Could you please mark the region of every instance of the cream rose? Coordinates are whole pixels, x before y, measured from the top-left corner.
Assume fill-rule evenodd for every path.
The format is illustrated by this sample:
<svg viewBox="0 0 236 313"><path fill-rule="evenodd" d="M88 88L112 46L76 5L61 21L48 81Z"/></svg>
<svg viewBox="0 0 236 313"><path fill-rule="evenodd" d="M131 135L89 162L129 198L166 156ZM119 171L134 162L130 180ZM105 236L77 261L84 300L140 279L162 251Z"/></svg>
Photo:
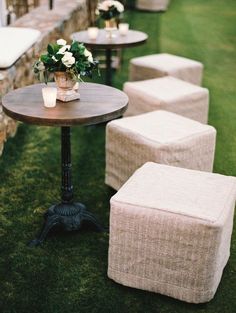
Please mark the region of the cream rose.
<svg viewBox="0 0 236 313"><path fill-rule="evenodd" d="M67 42L63 39L59 39L58 41L57 39L57 44L61 46L67 45L66 44Z"/></svg>
<svg viewBox="0 0 236 313"><path fill-rule="evenodd" d="M66 50L69 50L71 46L69 45L63 45L65 46L61 47L57 53L60 54L65 54Z"/></svg>
<svg viewBox="0 0 236 313"><path fill-rule="evenodd" d="M118 1L110 0L106 0L102 2L103 3L98 4L98 10L107 11L113 6L115 6L118 12L122 13L124 11L124 7L123 4L122 4Z"/></svg>
<svg viewBox="0 0 236 313"><path fill-rule="evenodd" d="M85 49L84 54L88 59L89 62L92 63L93 63L93 59L92 54L89 50Z"/></svg>
<svg viewBox="0 0 236 313"><path fill-rule="evenodd" d="M72 54L71 52L65 52L63 58L61 60L64 65L69 68L75 63L75 59Z"/></svg>
<svg viewBox="0 0 236 313"><path fill-rule="evenodd" d="M108 11L110 6L112 5L112 1L108 0L104 1L103 2L98 4L98 10Z"/></svg>
<svg viewBox="0 0 236 313"><path fill-rule="evenodd" d="M115 3L114 4L117 9L120 13L124 12L124 8L123 4L122 4L118 1L114 1Z"/></svg>

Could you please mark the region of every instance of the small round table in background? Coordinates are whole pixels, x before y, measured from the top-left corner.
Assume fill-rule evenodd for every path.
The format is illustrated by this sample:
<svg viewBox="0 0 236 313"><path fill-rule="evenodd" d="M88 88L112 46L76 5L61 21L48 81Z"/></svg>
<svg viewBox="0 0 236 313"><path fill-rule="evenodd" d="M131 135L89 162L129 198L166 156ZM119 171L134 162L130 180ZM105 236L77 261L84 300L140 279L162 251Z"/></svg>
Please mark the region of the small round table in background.
<svg viewBox="0 0 236 313"><path fill-rule="evenodd" d="M76 40L79 42L84 43L86 47L93 49L104 49L106 52L106 84L110 87L112 84L112 49L116 49L123 48L132 47L143 44L147 41L148 37L146 33L138 31L133 30L129 30L126 36L121 36L117 30L116 37L112 38L107 38L107 32L103 29L99 29L98 36L96 40L91 40L88 36L88 31L82 31L71 34L71 39Z"/></svg>
<svg viewBox="0 0 236 313"><path fill-rule="evenodd" d="M122 92L114 88L98 84L88 83L80 83L80 90L81 99L65 103L58 101L55 108L45 108L43 104L42 91L43 84L37 84L15 90L7 94L2 100L3 110L9 116L15 119L26 123L44 126L56 126L61 127L61 164L62 172L61 195L61 203L51 206L46 213L44 226L37 239L31 241L30 246L36 246L43 242L51 228L57 225L63 226L64 229L69 231L79 229L83 221L93 223L100 232L104 229L92 213L86 209L84 205L80 203L74 202L73 196L72 173L70 132L70 126L75 125L91 125L105 122L120 117L126 109L128 102L128 97Z"/></svg>

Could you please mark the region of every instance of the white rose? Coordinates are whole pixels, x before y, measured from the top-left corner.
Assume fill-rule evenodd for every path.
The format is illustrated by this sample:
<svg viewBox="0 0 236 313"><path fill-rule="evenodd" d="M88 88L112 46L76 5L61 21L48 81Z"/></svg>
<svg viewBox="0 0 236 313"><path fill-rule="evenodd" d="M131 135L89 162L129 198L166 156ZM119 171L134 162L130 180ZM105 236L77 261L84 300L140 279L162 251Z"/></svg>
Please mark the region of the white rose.
<svg viewBox="0 0 236 313"><path fill-rule="evenodd" d="M98 4L98 10L108 11L111 6L113 5L113 1L107 0L105 1L101 2L103 3Z"/></svg>
<svg viewBox="0 0 236 313"><path fill-rule="evenodd" d="M118 12L122 13L124 11L124 7L123 4L122 4L118 1L114 1L115 3L114 4L118 11Z"/></svg>
<svg viewBox="0 0 236 313"><path fill-rule="evenodd" d="M87 49L85 47L84 54L86 57L90 55L88 54L92 53Z"/></svg>
<svg viewBox="0 0 236 313"><path fill-rule="evenodd" d="M61 60L64 65L69 68L75 63L75 59L72 54L71 52L65 52L65 53L62 59Z"/></svg>
<svg viewBox="0 0 236 313"><path fill-rule="evenodd" d="M124 11L124 7L123 4L118 1L111 0L107 0L105 1L101 2L103 3L98 4L98 10L108 11L112 6L115 6L118 12L122 13Z"/></svg>
<svg viewBox="0 0 236 313"><path fill-rule="evenodd" d="M66 50L69 50L71 46L69 45L63 45L65 46L61 47L57 53L58 54L65 54Z"/></svg>
<svg viewBox="0 0 236 313"><path fill-rule="evenodd" d="M92 54L89 50L85 49L84 54L88 59L89 62L92 63L93 63L93 59Z"/></svg>
<svg viewBox="0 0 236 313"><path fill-rule="evenodd" d="M108 7L106 6L102 3L100 4L98 4L98 12L99 10L104 11L108 11Z"/></svg>
<svg viewBox="0 0 236 313"><path fill-rule="evenodd" d="M94 59L93 61L92 53L91 56L88 57L88 61L91 63L93 63Z"/></svg>
<svg viewBox="0 0 236 313"><path fill-rule="evenodd" d="M59 39L58 41L57 39L57 44L62 46L66 45L67 42L63 39Z"/></svg>

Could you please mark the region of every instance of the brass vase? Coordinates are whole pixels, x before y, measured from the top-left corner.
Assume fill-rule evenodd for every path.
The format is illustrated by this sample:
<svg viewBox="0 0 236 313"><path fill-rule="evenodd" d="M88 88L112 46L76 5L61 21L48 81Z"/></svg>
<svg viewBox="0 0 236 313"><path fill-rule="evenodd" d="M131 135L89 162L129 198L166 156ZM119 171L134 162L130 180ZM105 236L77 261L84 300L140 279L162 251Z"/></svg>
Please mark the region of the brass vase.
<svg viewBox="0 0 236 313"><path fill-rule="evenodd" d="M105 29L109 29L109 28L113 29L117 29L117 23L115 18L113 18L109 20L105 20Z"/></svg>
<svg viewBox="0 0 236 313"><path fill-rule="evenodd" d="M115 32L117 29L117 22L115 18L113 18L109 20L105 20L105 29L107 33L107 38L111 39L115 37Z"/></svg>
<svg viewBox="0 0 236 313"><path fill-rule="evenodd" d="M64 72L56 72L54 73L54 77L57 87L57 99L64 102L67 102L81 98L80 97L80 95L78 91L78 84L77 84L75 79L74 78L70 73Z"/></svg>

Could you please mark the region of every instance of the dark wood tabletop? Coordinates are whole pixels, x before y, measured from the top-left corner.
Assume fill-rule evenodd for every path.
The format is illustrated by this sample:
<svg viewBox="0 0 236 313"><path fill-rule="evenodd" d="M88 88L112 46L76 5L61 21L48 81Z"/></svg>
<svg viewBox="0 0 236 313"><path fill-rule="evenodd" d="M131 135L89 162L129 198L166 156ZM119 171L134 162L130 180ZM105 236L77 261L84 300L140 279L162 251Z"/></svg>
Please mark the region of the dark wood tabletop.
<svg viewBox="0 0 236 313"><path fill-rule="evenodd" d="M128 47L136 46L142 44L146 42L148 38L147 34L143 32L133 30L129 30L126 36L124 36L120 35L118 29L115 33L117 37L110 39L106 37L106 31L103 29L99 29L99 33L97 38L98 39L94 40L89 39L87 30L78 32L71 35L71 39L76 40L80 42L85 44L88 48L109 49L123 48Z"/></svg>
<svg viewBox="0 0 236 313"><path fill-rule="evenodd" d="M2 100L3 111L12 118L26 123L45 126L61 126L84 125L89 125L101 123L114 119L122 115L126 109L128 104L128 98L125 93L115 88L99 84L89 83L80 83L79 90L81 99L65 103L57 100L56 108L48 108L44 107L42 95L42 89L46 84L37 84L14 90L5 95ZM49 86L55 86L52 82Z"/></svg>

